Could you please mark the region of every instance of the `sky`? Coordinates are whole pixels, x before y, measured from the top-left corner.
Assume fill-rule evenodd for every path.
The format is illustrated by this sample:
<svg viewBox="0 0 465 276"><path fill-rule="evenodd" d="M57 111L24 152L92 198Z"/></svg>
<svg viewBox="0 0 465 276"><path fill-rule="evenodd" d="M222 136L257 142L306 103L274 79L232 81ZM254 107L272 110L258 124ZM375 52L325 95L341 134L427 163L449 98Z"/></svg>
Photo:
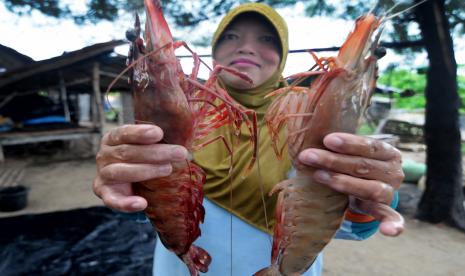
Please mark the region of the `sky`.
<svg viewBox="0 0 465 276"><path fill-rule="evenodd" d="M0 3L0 44L10 47L21 53L29 56L35 60L47 59L60 55L64 52L74 51L90 45L115 39L124 39L125 31L133 25L133 16L129 14L114 22L102 21L97 24L77 25L71 20L60 20L42 15L40 12L34 12L30 15L18 16L10 12ZM286 19L289 27L289 37L290 49L301 49L331 47L341 45L353 27L353 23L338 19L317 17L311 18L305 17L303 13L303 4L301 3L291 8L279 9L280 14ZM418 54L415 59L406 61L404 57L396 55L393 51L388 50L387 55L379 61L381 70L392 64L408 68L414 68L427 65L426 53ZM284 76L307 70L312 65L313 61L307 53L301 54L290 54L284 72ZM172 28L173 35L185 40L188 44L192 33L199 33L211 36L218 21L204 22L194 29L188 31ZM463 38L462 41L456 42L456 59L459 64L465 64L465 42ZM73 4L72 8L76 10L85 10L84 1L76 1L66 0ZM181 62L185 71L189 72L192 62L190 58L183 58ZM210 54L209 48L197 47L193 46L194 51L200 54ZM127 51L127 45L116 49L118 53L126 55ZM208 77L208 71L204 69L200 72L200 77ZM334 51L327 53L317 53L321 56L335 55ZM183 55L188 54L185 50L181 49L176 54ZM411 32L419 32L414 27ZM211 62L207 57L206 61Z"/></svg>

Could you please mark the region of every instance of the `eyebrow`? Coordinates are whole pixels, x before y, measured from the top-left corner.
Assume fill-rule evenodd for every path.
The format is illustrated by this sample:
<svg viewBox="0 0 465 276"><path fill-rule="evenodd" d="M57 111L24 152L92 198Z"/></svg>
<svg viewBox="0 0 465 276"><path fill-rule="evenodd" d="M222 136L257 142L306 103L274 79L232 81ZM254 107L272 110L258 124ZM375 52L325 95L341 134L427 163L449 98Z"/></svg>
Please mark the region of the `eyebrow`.
<svg viewBox="0 0 465 276"><path fill-rule="evenodd" d="M266 30L260 33L262 34L269 35L269 36L280 37L272 30ZM223 34L228 31L240 31L236 28L232 27L229 27L225 29L222 34Z"/></svg>

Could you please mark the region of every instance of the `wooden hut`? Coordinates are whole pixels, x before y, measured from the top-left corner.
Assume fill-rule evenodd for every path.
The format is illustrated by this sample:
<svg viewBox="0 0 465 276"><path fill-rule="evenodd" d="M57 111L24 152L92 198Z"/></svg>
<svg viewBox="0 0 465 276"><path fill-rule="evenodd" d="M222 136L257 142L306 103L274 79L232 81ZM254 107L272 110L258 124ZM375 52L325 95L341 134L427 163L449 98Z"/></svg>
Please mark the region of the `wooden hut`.
<svg viewBox="0 0 465 276"><path fill-rule="evenodd" d="M65 127L58 128L24 129L16 127L10 131L0 132L0 163L4 158L2 146L23 144L56 140L65 140L89 137L94 141L94 148L96 152L103 129L104 122L103 105L103 98L102 94L113 80L124 70L126 57L115 53L113 48L127 43L121 39L90 46L52 58L36 62L29 58L7 47L0 47L0 69L0 88L0 116L2 108L14 99L27 101L27 96L39 93L56 93L63 108L63 116L68 123ZM72 122L70 107L70 98L74 98L78 94L88 94L90 101L90 112L91 120L86 124ZM127 92L129 89L127 76L123 76L117 80L112 89L114 91Z"/></svg>

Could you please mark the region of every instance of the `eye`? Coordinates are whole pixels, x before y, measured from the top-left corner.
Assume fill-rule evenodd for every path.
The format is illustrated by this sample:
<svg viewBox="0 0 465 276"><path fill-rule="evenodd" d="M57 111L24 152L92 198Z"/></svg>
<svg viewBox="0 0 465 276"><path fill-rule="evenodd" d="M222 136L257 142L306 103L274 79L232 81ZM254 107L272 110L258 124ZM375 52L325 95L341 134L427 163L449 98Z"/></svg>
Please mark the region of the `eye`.
<svg viewBox="0 0 465 276"><path fill-rule="evenodd" d="M226 33L222 35L221 40L234 40L238 38L238 36L236 34L232 33Z"/></svg>
<svg viewBox="0 0 465 276"><path fill-rule="evenodd" d="M273 43L273 44L277 43L277 38L275 36L269 35L265 35L263 36L262 36L258 39L262 42L269 43Z"/></svg>

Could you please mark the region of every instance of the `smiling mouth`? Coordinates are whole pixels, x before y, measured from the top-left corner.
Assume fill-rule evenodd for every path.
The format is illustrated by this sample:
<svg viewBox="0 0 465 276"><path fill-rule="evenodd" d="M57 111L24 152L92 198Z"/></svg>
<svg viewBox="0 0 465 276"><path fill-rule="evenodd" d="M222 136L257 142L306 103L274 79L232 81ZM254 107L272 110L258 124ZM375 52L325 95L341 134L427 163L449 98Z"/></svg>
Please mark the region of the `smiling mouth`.
<svg viewBox="0 0 465 276"><path fill-rule="evenodd" d="M251 60L247 59L236 59L231 62L231 65L235 65L252 66L261 67L260 65Z"/></svg>

